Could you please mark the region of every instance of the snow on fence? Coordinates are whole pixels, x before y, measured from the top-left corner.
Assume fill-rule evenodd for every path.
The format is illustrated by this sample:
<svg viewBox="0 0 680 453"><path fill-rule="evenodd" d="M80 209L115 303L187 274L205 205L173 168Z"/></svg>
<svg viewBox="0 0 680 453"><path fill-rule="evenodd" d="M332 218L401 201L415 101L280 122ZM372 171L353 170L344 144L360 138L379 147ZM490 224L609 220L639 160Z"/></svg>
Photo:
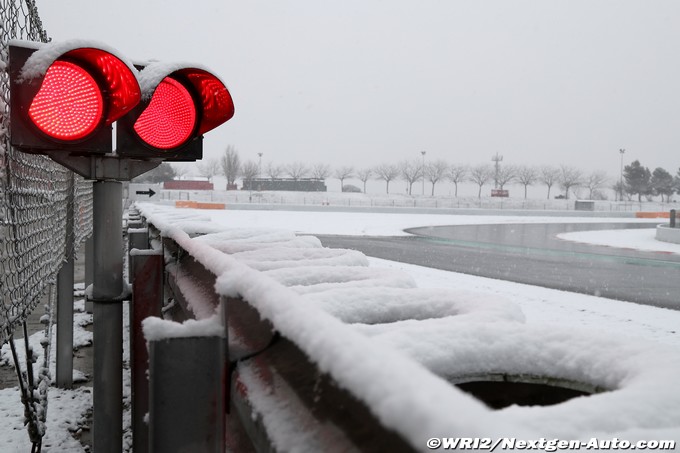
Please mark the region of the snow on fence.
<svg viewBox="0 0 680 453"><path fill-rule="evenodd" d="M6 71L8 60L7 44L12 38L47 42L47 35L43 28L34 2L27 0L0 0L0 56L2 60L0 70L0 288L3 306L0 312L0 344L10 341L14 350L13 334L20 325L26 330L26 319L38 306L43 297L48 296L45 359L49 359L52 305L56 297L55 285L58 273L64 261L73 256L75 249L92 233L92 184L43 156L26 154L11 148L8 133L9 127L9 78ZM26 375L20 378L20 386L25 401L29 434L34 445L39 445L44 429L46 390L45 380L50 379L43 367L34 377L30 360L26 364Z"/></svg>
<svg viewBox="0 0 680 453"><path fill-rule="evenodd" d="M363 451L427 451L427 439L457 437L584 440L595 438L635 440L661 439L680 440L680 394L674 390L680 376L680 352L657 345L611 338L591 330L525 324L520 308L494 295L416 288L409 275L368 267L365 258L353 251L324 249L315 237L298 237L286 231L229 229L211 224L208 218L188 218L180 211L157 205L137 205L158 237L152 242L164 251L171 297L166 292L166 316L176 313L177 319L198 318L212 330L217 323L226 323L231 412L227 418L227 442L234 449L247 439L259 447L280 451L326 451L330 444L337 450L357 448ZM154 340L175 336L176 323L163 324L147 319L147 331ZM552 401L522 400L528 385ZM151 376L152 382L165 376Z"/></svg>

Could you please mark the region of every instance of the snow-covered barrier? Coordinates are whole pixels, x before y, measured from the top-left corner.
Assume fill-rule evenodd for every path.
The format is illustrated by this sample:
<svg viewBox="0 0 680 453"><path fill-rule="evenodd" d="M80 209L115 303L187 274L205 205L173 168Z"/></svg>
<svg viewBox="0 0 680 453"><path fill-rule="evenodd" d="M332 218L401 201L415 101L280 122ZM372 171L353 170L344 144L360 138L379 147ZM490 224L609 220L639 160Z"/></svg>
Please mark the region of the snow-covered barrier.
<svg viewBox="0 0 680 453"><path fill-rule="evenodd" d="M671 243L680 244L680 228L672 228L665 224L657 225L655 236L657 240Z"/></svg>
<svg viewBox="0 0 680 453"><path fill-rule="evenodd" d="M680 375L680 353L637 341L614 340L591 331L524 325L521 310L499 297L458 291L418 289L409 276L370 267L354 252L323 249L315 238L297 238L292 233L242 230L220 231L207 221L176 220L173 210L142 204L139 210L171 245L166 248L167 259L181 272L186 268L178 256L202 269L193 284L194 295L184 303L195 318L214 317L219 298L227 307L229 354L232 365L232 409L254 442L266 442L277 451L323 451L327 445L377 451L426 450L427 439L457 437L588 440L595 437L639 440L680 438L680 394L672 390ZM590 394L549 406L492 408L454 385L493 380L539 383L568 387Z"/></svg>

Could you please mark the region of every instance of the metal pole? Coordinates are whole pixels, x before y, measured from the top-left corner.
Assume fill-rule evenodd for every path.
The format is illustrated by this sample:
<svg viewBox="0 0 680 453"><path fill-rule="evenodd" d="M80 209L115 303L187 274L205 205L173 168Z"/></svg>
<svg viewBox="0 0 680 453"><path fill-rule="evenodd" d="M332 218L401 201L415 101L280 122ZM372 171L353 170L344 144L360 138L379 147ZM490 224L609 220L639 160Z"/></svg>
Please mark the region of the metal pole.
<svg viewBox="0 0 680 453"><path fill-rule="evenodd" d="M86 289L93 284L94 278L94 239L92 234L85 240L85 273L84 277L85 281L85 287ZM85 309L87 313L93 313L93 305L92 301L87 298L85 300Z"/></svg>
<svg viewBox="0 0 680 453"><path fill-rule="evenodd" d="M128 224L128 249L130 252L135 249L144 250L149 248L148 232L147 228L130 227L131 224ZM136 260L132 259L132 253L129 260L129 271L130 283L133 283L136 277L135 264L136 266Z"/></svg>
<svg viewBox="0 0 680 453"><path fill-rule="evenodd" d="M93 425L93 445L95 453L111 452L118 453L122 452L122 315L123 271L122 206L122 183L114 181L98 181L93 184L94 200L94 253L96 262L93 286L94 318L93 346L94 362L93 397L94 402Z"/></svg>
<svg viewBox="0 0 680 453"><path fill-rule="evenodd" d="M65 235L65 257L57 277L57 342L56 365L56 387L68 389L72 388L73 382L73 319L74 255L74 236L73 231L74 211L73 207L74 199L74 175L71 173L71 189L67 201Z"/></svg>
<svg viewBox="0 0 680 453"><path fill-rule="evenodd" d="M163 258L162 251L142 251L131 247L131 269L135 269L132 275L133 293L130 311L130 346L132 413L133 449L134 453L143 453L149 451L149 428L144 418L149 409L148 354L142 327L142 321L150 316L161 317L161 309L163 298ZM136 236L130 233L130 244L134 241L148 241L148 237L140 238L143 234L138 232Z"/></svg>
<svg viewBox="0 0 680 453"><path fill-rule="evenodd" d="M619 150L621 158L620 173L619 192L620 190L620 200L618 201L623 201L623 195L624 191L623 182L623 168L624 170L623 163L623 158L625 151L623 148Z"/></svg>
<svg viewBox="0 0 680 453"><path fill-rule="evenodd" d="M422 159L422 165L421 169L422 175L422 194L424 197L425 193L425 159L426 151L421 151Z"/></svg>
<svg viewBox="0 0 680 453"><path fill-rule="evenodd" d="M57 338L56 371L56 384L58 388L70 389L73 385L73 299L74 275L74 268L73 255L62 266L58 273L57 280Z"/></svg>

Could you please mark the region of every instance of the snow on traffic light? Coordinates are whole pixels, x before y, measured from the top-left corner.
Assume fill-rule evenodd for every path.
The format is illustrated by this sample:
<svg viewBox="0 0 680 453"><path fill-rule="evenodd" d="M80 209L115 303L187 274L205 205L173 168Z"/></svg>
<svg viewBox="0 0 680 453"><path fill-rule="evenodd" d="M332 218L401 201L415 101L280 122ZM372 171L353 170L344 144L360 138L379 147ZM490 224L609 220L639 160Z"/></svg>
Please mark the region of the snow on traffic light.
<svg viewBox="0 0 680 453"><path fill-rule="evenodd" d="M183 66L179 64L153 63L143 68L138 76L143 90L141 102L132 112L120 120L117 126L117 146L119 156L147 159L152 158L162 158L166 160L196 160L202 158L202 135L229 120L234 114L234 106L232 98L227 88L215 75L201 68Z"/></svg>
<svg viewBox="0 0 680 453"><path fill-rule="evenodd" d="M15 40L9 43L10 117L10 143L23 152L44 154L84 176L92 179L109 178L124 180L165 160L188 161L201 159L203 134L228 121L234 114L234 104L230 93L222 81L209 71L193 65L154 63L143 66L134 66L105 45L79 40L46 44ZM116 149L113 149L112 126L116 123Z"/></svg>
<svg viewBox="0 0 680 453"><path fill-rule="evenodd" d="M79 42L71 42L41 46L31 42L11 41L9 47L10 111L10 130L11 144L22 151L34 153L41 153L48 150L64 150L69 152L103 154L112 152L112 124L135 107L141 100L141 90L132 65L127 63L112 50Z"/></svg>

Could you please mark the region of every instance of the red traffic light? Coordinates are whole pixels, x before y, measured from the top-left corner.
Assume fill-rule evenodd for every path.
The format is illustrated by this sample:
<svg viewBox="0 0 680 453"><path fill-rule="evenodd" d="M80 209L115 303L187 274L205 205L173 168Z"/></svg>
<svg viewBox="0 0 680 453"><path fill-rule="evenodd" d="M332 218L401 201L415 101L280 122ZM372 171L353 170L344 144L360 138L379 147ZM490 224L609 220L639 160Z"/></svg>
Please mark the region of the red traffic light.
<svg viewBox="0 0 680 453"><path fill-rule="evenodd" d="M143 88L143 99L139 106L119 121L117 129L118 154L122 156L148 159L161 158L168 160L196 160L202 157L202 135L232 118L234 114L234 104L228 89L217 77L203 69L156 63L145 67L139 74L140 84Z"/></svg>
<svg viewBox="0 0 680 453"><path fill-rule="evenodd" d="M93 132L101 121L104 109L104 102L98 85L94 78L82 67L67 61L57 61L52 64L45 75L42 86L31 103L27 114L37 128L50 137L60 140L79 140L85 138Z"/></svg>
<svg viewBox="0 0 680 453"><path fill-rule="evenodd" d="M50 44L37 48L34 43L12 42L10 46L11 140L12 145L29 152L40 152L48 150L65 149L75 153L111 153L111 124L138 104L141 98L141 91L133 69L110 51L94 47L84 47L68 43Z"/></svg>
<svg viewBox="0 0 680 453"><path fill-rule="evenodd" d="M176 148L186 143L193 135L196 130L197 118L197 110L192 95L186 87L170 77L166 77L157 87L148 106L144 110L135 122L133 128L138 137L145 143L152 147L164 150Z"/></svg>

